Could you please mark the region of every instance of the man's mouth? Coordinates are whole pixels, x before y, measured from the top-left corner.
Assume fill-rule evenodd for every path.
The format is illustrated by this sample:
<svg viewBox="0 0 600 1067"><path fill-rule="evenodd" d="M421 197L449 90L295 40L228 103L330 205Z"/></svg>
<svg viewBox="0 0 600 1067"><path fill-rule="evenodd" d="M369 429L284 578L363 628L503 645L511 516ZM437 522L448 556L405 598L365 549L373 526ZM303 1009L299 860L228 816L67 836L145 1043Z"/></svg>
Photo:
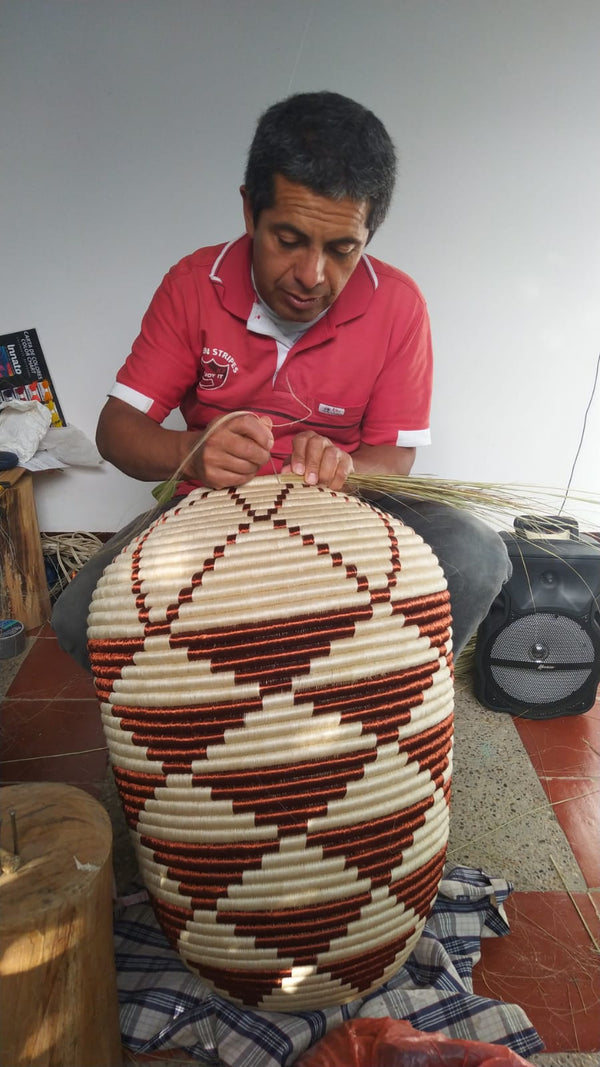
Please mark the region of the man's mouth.
<svg viewBox="0 0 600 1067"><path fill-rule="evenodd" d="M318 296L304 297L290 291L284 291L285 297L291 305L300 310L310 309L321 303L322 299L322 296Z"/></svg>

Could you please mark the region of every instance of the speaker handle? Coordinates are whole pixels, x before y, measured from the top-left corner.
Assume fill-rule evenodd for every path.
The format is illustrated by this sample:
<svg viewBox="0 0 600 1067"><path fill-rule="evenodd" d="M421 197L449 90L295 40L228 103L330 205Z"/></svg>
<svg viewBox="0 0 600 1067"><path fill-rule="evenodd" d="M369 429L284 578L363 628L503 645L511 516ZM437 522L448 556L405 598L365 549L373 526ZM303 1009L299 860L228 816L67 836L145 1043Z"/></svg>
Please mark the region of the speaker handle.
<svg viewBox="0 0 600 1067"><path fill-rule="evenodd" d="M578 520L568 516L537 516L532 513L515 517L514 522L514 528L519 536L526 538L552 539L553 536L565 539L577 539L579 532Z"/></svg>

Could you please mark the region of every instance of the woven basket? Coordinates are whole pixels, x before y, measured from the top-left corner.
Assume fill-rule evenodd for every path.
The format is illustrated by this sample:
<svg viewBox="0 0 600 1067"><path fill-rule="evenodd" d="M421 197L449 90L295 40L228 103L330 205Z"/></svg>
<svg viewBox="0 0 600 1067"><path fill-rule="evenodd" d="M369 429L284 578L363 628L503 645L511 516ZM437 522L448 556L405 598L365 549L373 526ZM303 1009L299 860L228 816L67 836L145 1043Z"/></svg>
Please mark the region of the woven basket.
<svg viewBox="0 0 600 1067"><path fill-rule="evenodd" d="M420 935L440 882L447 840L452 738L452 687L449 601L445 579L429 547L408 527L355 498L266 476L236 490L197 490L151 525L106 569L92 600L88 634L91 659L114 773L143 874L159 922L186 964L217 992L238 1004L276 1011L312 1010L349 1001L381 985L401 967Z"/></svg>

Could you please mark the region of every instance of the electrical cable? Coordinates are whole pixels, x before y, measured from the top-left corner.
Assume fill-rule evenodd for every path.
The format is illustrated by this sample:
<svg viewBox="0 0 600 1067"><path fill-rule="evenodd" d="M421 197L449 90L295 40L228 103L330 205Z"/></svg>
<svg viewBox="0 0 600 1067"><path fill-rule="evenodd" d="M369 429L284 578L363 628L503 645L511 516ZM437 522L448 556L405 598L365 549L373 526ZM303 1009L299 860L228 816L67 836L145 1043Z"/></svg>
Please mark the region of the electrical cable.
<svg viewBox="0 0 600 1067"><path fill-rule="evenodd" d="M103 543L96 535L86 532L75 532L52 535L41 534L42 551L45 559L49 559L56 574L56 581L49 590L51 600L55 599L69 583L76 572L102 547Z"/></svg>
<svg viewBox="0 0 600 1067"><path fill-rule="evenodd" d="M582 447L585 435L588 415L593 401L599 376L600 364L600 352L599 352L596 364L594 380L591 393L584 416L582 429L579 442L573 462L567 484L563 500L558 513L560 517L565 506L570 489L575 469Z"/></svg>
<svg viewBox="0 0 600 1067"><path fill-rule="evenodd" d="M307 36L310 25L314 16L317 0L313 0L313 3L306 20L304 30L299 45L288 83L287 92L288 96L291 92L292 86Z"/></svg>

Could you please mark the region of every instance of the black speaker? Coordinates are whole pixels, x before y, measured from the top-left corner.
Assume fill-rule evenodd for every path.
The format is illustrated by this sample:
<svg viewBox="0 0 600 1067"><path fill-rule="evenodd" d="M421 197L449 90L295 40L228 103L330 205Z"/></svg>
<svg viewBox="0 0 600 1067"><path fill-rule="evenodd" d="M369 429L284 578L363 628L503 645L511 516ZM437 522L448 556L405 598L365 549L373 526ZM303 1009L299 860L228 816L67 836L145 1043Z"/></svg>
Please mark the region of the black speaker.
<svg viewBox="0 0 600 1067"><path fill-rule="evenodd" d="M526 535L528 524L515 520L515 533L502 533L513 567L513 574L496 599L478 631L475 655L475 693L481 704L495 711L506 712L525 718L539 719L578 714L589 710L595 701L600 678L600 545L591 538L562 533L559 538L547 533L530 540Z"/></svg>

